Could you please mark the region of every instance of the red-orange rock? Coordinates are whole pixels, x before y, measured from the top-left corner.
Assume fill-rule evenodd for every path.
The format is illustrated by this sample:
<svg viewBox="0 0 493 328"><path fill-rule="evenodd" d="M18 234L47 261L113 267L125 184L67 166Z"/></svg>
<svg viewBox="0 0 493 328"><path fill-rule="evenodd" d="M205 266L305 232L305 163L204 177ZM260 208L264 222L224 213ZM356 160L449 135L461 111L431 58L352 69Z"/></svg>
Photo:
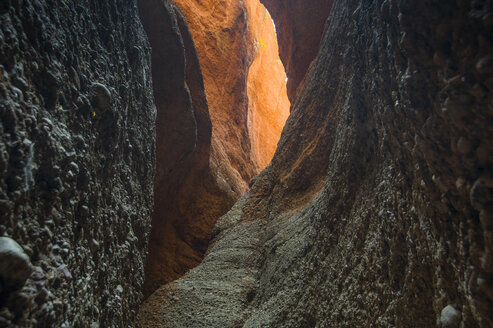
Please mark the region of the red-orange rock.
<svg viewBox="0 0 493 328"><path fill-rule="evenodd" d="M139 2L140 16L152 47L153 75L154 95L157 109L156 128L156 172L154 182L155 204L145 274L144 295L148 296L161 285L177 278L189 269L199 263L207 246L211 229L216 219L230 208L237 196L227 185L218 180L210 165L211 147L211 125L199 61L192 39L182 15L177 7L168 2L146 0Z"/></svg>
<svg viewBox="0 0 493 328"><path fill-rule="evenodd" d="M246 190L248 181L268 164L275 150L283 126L289 111L289 102L286 96L284 69L278 57L277 39L272 21L265 9L257 0L250 0L245 2L219 1L176 0L186 17L198 52L203 73L213 128L213 160L217 167L218 173L238 195Z"/></svg>
<svg viewBox="0 0 493 328"><path fill-rule="evenodd" d="M251 147L247 127L248 118L247 77L249 65L252 59L248 50L247 16L244 6L235 1L212 1L178 0L177 3L185 15L197 49L203 74L213 129L212 141L213 155L212 161L219 176L238 196L248 189L247 182L259 171L250 158Z"/></svg>
<svg viewBox="0 0 493 328"><path fill-rule="evenodd" d="M280 133L289 114L290 103L286 91L286 75L280 58L275 29L271 16L264 6L257 0L249 0L246 2L249 16L250 37L254 44L255 58L249 70L248 79L249 118L248 127L252 149L252 158L263 169L270 161L276 149Z"/></svg>

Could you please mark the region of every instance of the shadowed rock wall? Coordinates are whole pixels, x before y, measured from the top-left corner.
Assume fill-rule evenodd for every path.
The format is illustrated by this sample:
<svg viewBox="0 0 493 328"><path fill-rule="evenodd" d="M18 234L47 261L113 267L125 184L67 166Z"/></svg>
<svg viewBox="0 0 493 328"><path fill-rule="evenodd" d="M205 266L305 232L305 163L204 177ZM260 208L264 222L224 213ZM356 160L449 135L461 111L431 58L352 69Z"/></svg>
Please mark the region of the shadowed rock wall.
<svg viewBox="0 0 493 328"><path fill-rule="evenodd" d="M134 324L143 282L143 268L153 200L155 106L153 101L149 49L134 2L117 0L25 1L3 1L0 5L0 235L8 237L0 242L0 327L126 327ZM15 240L24 250L17 248L8 240Z"/></svg>
<svg viewBox="0 0 493 328"><path fill-rule="evenodd" d="M146 327L334 327L394 326L399 327L488 327L493 325L491 310L493 301L492 218L493 186L491 176L493 160L492 125L492 1L362 1L334 1L317 58L306 76L272 162L254 181L250 193L238 201L231 211L218 220L214 232L215 237L202 263L183 277L157 290L141 308L141 326Z"/></svg>
<svg viewBox="0 0 493 328"><path fill-rule="evenodd" d="M281 1L275 0L260 0L269 11L275 21L277 34L279 42L279 54L286 70L287 75L289 79L287 82L287 91L290 102L294 103L297 90L304 78L312 61L314 60L319 50L320 42L324 28L324 25L330 12L334 0L320 0L314 1L292 0Z"/></svg>
<svg viewBox="0 0 493 328"><path fill-rule="evenodd" d="M228 184L217 177L216 170L211 164L211 123L201 70L196 50L186 23L180 11L173 2L157 0L141 0L139 4L139 10L142 21L152 47L152 72L157 110L156 131L156 155L155 202L149 246L149 254L146 266L146 278L143 295L147 296L160 286L179 277L200 262L207 247L211 231L216 219L230 209L237 197Z"/></svg>

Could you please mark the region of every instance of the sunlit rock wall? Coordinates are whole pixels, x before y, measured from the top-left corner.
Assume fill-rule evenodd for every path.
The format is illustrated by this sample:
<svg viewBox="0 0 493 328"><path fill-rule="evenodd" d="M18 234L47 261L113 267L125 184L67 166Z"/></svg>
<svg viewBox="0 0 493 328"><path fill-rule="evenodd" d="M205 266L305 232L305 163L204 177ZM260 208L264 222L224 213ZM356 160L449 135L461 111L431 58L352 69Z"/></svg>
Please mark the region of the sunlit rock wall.
<svg viewBox="0 0 493 328"><path fill-rule="evenodd" d="M286 82L286 76L283 65L280 59L275 28L270 15L263 5L257 0L246 1L249 20L249 27L250 39L254 47L254 60L249 68L248 77L248 98L249 102L248 113L248 129L251 145L252 159L262 169L269 163L276 149L282 129L289 114L290 103L287 97Z"/></svg>
<svg viewBox="0 0 493 328"><path fill-rule="evenodd" d="M228 211L236 199L248 189L249 179L267 165L273 154L289 109L285 86L285 75L277 54L277 47L273 24L262 5L257 1L251 1L248 8L238 2L200 3L196 1L177 1L187 16L190 29L179 9L172 1L139 1L141 16L153 50L153 78L157 109L157 151L155 187L155 206L146 272L145 295L149 295L160 286L179 277L200 262L206 250L215 220ZM249 75L249 65L253 59L252 68Z"/></svg>

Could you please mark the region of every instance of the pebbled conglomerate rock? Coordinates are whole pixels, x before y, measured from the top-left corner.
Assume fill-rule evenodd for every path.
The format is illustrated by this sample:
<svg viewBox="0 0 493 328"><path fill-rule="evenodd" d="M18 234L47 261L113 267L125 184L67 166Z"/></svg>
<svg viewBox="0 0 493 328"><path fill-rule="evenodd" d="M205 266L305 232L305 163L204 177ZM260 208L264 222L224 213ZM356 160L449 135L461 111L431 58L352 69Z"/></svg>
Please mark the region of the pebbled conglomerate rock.
<svg viewBox="0 0 493 328"><path fill-rule="evenodd" d="M136 312L142 296L143 272L153 199L155 106L153 101L150 65L150 50L133 1L99 1L26 0L22 1L2 1L0 8L0 233L2 244L11 239L18 243L15 260L20 266L14 278L0 246L1 278L7 287L0 291L0 326L5 327L125 327L135 325Z"/></svg>
<svg viewBox="0 0 493 328"><path fill-rule="evenodd" d="M493 302L492 215L493 117L491 55L493 51L492 1L410 1L388 0L366 1L334 1L316 58L304 79L271 164L251 182L252 188L215 226L213 240L202 263L183 277L157 290L144 304L140 311L142 327L433 327L493 327L492 306Z"/></svg>

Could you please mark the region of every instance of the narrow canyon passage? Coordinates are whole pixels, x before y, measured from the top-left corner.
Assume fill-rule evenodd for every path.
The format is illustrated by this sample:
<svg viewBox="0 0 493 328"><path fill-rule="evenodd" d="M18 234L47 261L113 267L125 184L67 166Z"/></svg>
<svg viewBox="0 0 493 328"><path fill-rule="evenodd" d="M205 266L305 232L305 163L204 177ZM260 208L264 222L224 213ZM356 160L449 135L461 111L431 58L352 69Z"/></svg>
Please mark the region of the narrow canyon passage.
<svg viewBox="0 0 493 328"><path fill-rule="evenodd" d="M490 169L492 145L487 138L488 132L474 129L492 120L485 88L490 74L483 66L489 60L486 54L492 49L491 24L485 18L493 7L482 4L470 6L461 0L451 5L423 2L410 5L397 1L286 1L264 0L272 7L280 44L280 52L289 76L287 91L293 106L272 161L251 183L250 192L239 199L230 211L218 220L204 260L180 278L160 287L143 304L140 311L140 327L309 327L364 327L372 325L390 327L487 327L493 324L491 290L491 203L484 197L491 197ZM478 33L478 42L467 37L474 31Z"/></svg>
<svg viewBox="0 0 493 328"><path fill-rule="evenodd" d="M139 10L152 47L154 92L157 105L155 203L146 269L144 293L147 297L157 288L179 277L200 262L207 248L213 226L217 218L226 213L237 199L248 190L248 181L269 163L273 155L290 106L286 90L286 76L279 54L274 25L268 12L258 0L249 0L244 4L234 1L202 1L178 0L175 5L170 3L167 8L172 17L169 23L160 18L164 7L158 2L146 1L139 3ZM163 34L165 24L171 25L174 19L177 24L181 35ZM175 79L183 79L181 90L169 86L170 71ZM170 52L169 38L175 38L176 50ZM174 58L178 55L184 56L184 62L177 64Z"/></svg>
<svg viewBox="0 0 493 328"><path fill-rule="evenodd" d="M0 327L247 328L406 327L493 328L493 0L84 0L0 0Z"/></svg>

